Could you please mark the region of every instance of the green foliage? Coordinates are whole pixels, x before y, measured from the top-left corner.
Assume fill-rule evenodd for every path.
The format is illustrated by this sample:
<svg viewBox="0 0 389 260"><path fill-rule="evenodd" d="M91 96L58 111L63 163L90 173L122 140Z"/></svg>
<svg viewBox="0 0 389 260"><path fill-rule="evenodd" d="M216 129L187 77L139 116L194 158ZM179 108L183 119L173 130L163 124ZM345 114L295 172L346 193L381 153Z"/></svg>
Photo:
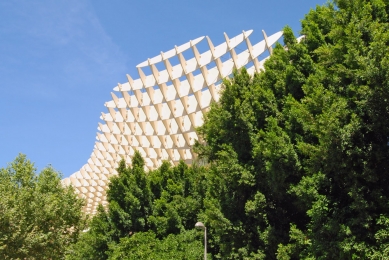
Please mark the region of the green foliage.
<svg viewBox="0 0 389 260"><path fill-rule="evenodd" d="M60 174L50 166L37 175L34 165L28 160L25 155L20 155L6 168L0 168L0 259L63 259L66 248L71 244L76 242L80 232L84 227L84 217L81 210L83 205L83 201L77 198L72 187L64 187L61 183Z"/></svg>
<svg viewBox="0 0 389 260"><path fill-rule="evenodd" d="M118 168L119 176L112 177L107 194L107 198L110 203L109 206L109 215L116 232L114 235L116 240L121 237L125 236L132 232L146 231L149 227L148 220L148 216L151 215L151 193L148 180L144 168L144 160L138 152L133 157L132 167L126 168L123 160Z"/></svg>
<svg viewBox="0 0 389 260"><path fill-rule="evenodd" d="M284 29L285 48L276 45L273 55L265 64L265 71L251 78L244 69L235 72L232 80L223 82L225 86L219 103L214 105L205 118L205 123L199 130L205 142L196 146L199 154L207 158L211 164L204 216L212 228L210 235L212 239L211 250L222 259L250 257L251 252L262 251L267 258L291 259L308 258L345 259L383 257L387 255L386 232L386 217L388 213L388 170L389 102L387 49L389 45L388 1L345 1L336 1L337 7L332 4L311 10L302 22L305 39L298 45L289 27Z"/></svg>
<svg viewBox="0 0 389 260"><path fill-rule="evenodd" d="M109 248L109 244L113 243L113 237L114 231L113 224L103 207L99 205L97 210L97 214L90 220L88 224L89 228L82 233L77 243L72 244L67 251L66 259L100 260L107 259L107 253Z"/></svg>
<svg viewBox="0 0 389 260"><path fill-rule="evenodd" d="M116 260L127 259L135 259L133 260L141 259L160 260L167 259L165 260L175 259L198 260L203 259L203 245L201 241L202 235L199 236L199 232L193 230L191 231L186 231L177 235L170 234L165 239L159 240L153 231L137 233L130 237L122 238L119 244L113 247L110 259Z"/></svg>
<svg viewBox="0 0 389 260"><path fill-rule="evenodd" d="M131 167L126 165L123 159L117 169L118 175L112 178L107 193L109 205L105 211L101 206L96 214L91 220L88 231L83 234L78 242L69 251L66 259L199 259L203 256L202 233L193 231L198 215L203 207L203 199L205 192L203 185L205 181L204 176L205 168L195 166L189 167L182 162L173 168L169 163L164 162L159 169L149 172L144 171L144 162L139 152L135 152Z"/></svg>
<svg viewBox="0 0 389 260"><path fill-rule="evenodd" d="M201 185L203 181L203 173L204 169L195 167L189 168L182 162L172 169L166 161L162 166L157 170L150 173L150 186L153 193L153 214L149 217L152 228L156 233L159 238L165 237L169 234L177 234L185 230L192 229L197 221L197 214L202 207L202 201L204 194Z"/></svg>

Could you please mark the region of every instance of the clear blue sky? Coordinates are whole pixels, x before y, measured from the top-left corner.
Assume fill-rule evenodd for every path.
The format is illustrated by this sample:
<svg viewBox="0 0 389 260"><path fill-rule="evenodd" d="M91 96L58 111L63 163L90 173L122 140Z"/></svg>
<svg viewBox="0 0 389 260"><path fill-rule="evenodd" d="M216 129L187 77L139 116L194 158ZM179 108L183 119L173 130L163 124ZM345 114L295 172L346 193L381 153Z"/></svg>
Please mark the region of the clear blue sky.
<svg viewBox="0 0 389 260"><path fill-rule="evenodd" d="M111 99L110 93L118 82L126 82L126 72L137 79L135 66L143 61L197 37L208 35L216 45L223 41L223 31L232 37L246 30L253 29L252 42L262 40L261 30L264 29L268 35L280 30L288 24L298 36L300 28L300 21L309 10L317 5L325 4L326 0L266 0L234 1L226 0L204 1L172 0L158 1L100 0L16 1L0 1L0 87L1 93L0 112L0 167L4 167L20 153L26 154L39 170L50 163L66 177L78 170L86 163L92 151L101 112L106 112L104 103Z"/></svg>

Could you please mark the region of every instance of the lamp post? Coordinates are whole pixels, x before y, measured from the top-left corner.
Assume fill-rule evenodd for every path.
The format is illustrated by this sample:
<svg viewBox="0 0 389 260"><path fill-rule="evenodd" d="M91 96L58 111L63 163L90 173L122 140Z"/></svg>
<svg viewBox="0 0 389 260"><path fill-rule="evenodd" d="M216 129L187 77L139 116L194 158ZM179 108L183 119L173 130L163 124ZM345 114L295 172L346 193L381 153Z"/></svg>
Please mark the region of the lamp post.
<svg viewBox="0 0 389 260"><path fill-rule="evenodd" d="M205 225L201 222L197 222L195 225L195 228L204 230L204 260L208 259L207 258L207 240L206 229Z"/></svg>

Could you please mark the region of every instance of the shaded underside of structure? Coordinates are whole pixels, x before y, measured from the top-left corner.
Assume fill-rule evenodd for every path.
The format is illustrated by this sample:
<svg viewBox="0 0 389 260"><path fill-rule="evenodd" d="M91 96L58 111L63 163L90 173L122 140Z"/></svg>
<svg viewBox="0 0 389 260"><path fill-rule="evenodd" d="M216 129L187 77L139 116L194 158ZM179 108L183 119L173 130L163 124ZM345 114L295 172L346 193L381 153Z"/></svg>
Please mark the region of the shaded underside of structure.
<svg viewBox="0 0 389 260"><path fill-rule="evenodd" d="M115 87L111 100L105 103L109 113L102 113L100 118L103 123L99 123L95 146L88 162L77 172L62 181L66 184L74 186L78 194L86 200L85 212L95 214L98 204L106 205L106 189L110 176L117 174L116 169L122 158L130 165L134 150L138 150L144 157L147 169L156 169L164 159L176 165L181 159L190 165L195 157L191 148L198 137L195 128L203 124L203 114L209 109L211 102L219 100L219 93L223 78L230 76L234 69L245 67L250 74L263 71L263 64L271 53L272 47L282 36L282 30L268 37L263 30L264 39L256 44L250 42L249 37L253 31L249 30L229 39L225 33L225 42L215 46L208 36L197 38L145 61L137 65L139 78L134 79L127 74L128 81ZM207 43L207 51L200 53L196 46L206 38ZM185 60L185 56L193 57ZM262 60L258 58L266 55Z"/></svg>

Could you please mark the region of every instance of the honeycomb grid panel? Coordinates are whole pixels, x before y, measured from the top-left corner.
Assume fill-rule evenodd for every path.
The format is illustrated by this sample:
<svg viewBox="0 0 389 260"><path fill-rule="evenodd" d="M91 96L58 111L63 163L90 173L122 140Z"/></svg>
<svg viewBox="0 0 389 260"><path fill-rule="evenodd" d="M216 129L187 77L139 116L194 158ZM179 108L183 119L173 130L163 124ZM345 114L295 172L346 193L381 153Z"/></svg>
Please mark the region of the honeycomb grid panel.
<svg viewBox="0 0 389 260"><path fill-rule="evenodd" d="M137 65L139 77L135 80L127 74L128 81L117 85L111 95L113 99L105 103L108 112L101 114L102 123L98 123L97 140L91 155L87 162L80 170L63 180L64 185L72 185L75 189L77 194L86 200L85 212L89 214L95 214L99 204L107 205L106 191L110 177L117 174L116 169L121 159L125 160L129 165L136 150L140 152L145 160L146 168L150 170L159 167L164 159L175 165L182 159L189 165L195 157L191 147L198 138L195 128L203 124L203 113L208 111L212 102L219 100L219 93L223 78L230 76L234 68L239 69L246 66L247 70L250 74L263 70L263 64L272 52L272 45L278 41L283 35L282 30L268 37L263 30L264 39L253 46L248 37L254 32L250 29L230 39L224 32L225 41L215 47L208 36L197 38L145 61ZM200 53L196 45L205 39L208 45L208 51ZM192 51L194 57L186 60L184 55L186 51ZM172 57L180 62L176 65L170 65ZM260 61L258 57L264 53L268 55ZM156 64L164 66L165 70L158 70ZM145 75L144 68L148 68L151 74ZM245 42L245 50L240 50Z"/></svg>

